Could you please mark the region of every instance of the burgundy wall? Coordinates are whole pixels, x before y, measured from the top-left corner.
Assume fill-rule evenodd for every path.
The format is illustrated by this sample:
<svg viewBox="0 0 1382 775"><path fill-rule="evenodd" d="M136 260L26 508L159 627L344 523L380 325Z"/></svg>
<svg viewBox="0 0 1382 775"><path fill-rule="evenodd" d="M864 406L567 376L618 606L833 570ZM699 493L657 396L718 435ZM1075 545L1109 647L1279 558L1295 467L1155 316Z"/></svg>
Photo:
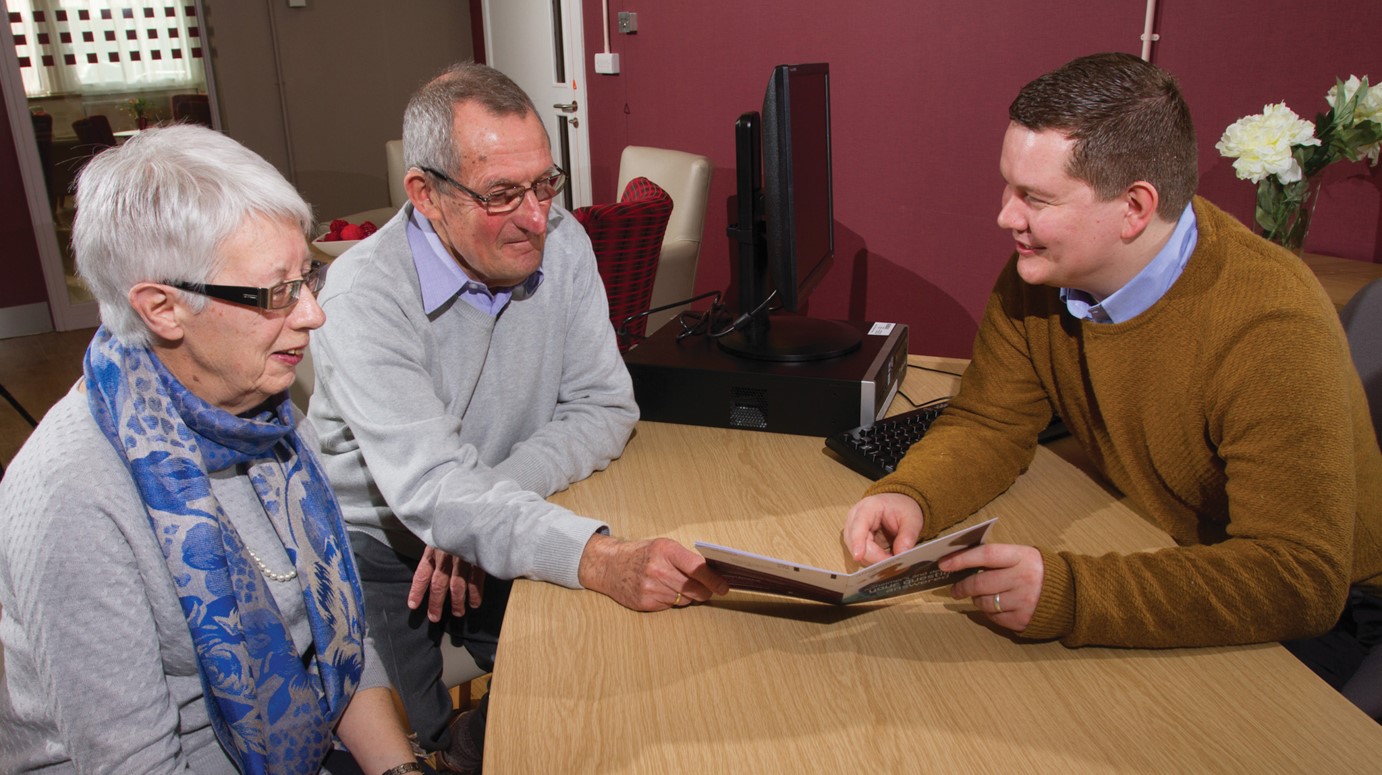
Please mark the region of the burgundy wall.
<svg viewBox="0 0 1382 775"><path fill-rule="evenodd" d="M37 245L35 240L5 101L0 99L0 247L0 272L3 276L0 286L0 308L45 302L47 297Z"/></svg>
<svg viewBox="0 0 1382 775"><path fill-rule="evenodd" d="M987 292L1011 249L1011 238L994 225L1002 184L996 165L1009 102L1024 83L1078 55L1114 49L1139 54L1144 4L1091 1L971 3L902 0L844 3L816 0L609 2L611 20L618 11L637 11L639 31L630 37L611 32L611 49L621 55L621 75L594 75L593 56L603 48L600 2L584 3L594 194L597 201L613 200L620 151L629 144L674 148L708 155L715 168L696 289L724 289L731 275L726 210L734 179L733 122L741 112L760 109L768 75L776 64L824 61L831 64L837 248L836 266L812 297L809 313L816 317L898 321L912 326L912 352L967 356ZM1355 73L1382 80L1382 51L1374 37L1382 22L1382 4L1340 0L1221 0L1215 3L1163 3L1152 60L1179 76L1200 132L1202 193L1245 221L1252 217L1254 186L1238 179L1213 148L1225 126L1269 102L1284 100L1309 120L1325 106L1323 96L1335 77ZM1307 250L1382 262L1382 171L1344 162L1329 170Z"/></svg>

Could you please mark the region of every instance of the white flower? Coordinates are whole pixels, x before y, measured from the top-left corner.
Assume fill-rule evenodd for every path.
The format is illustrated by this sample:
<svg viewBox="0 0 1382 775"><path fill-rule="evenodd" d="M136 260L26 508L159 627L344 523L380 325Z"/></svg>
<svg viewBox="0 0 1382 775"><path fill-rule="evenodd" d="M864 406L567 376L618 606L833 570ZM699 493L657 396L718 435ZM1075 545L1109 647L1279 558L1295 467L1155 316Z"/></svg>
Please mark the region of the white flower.
<svg viewBox="0 0 1382 775"><path fill-rule="evenodd" d="M1235 158L1233 165L1238 177L1256 183L1274 174L1282 184L1299 181L1304 173L1292 153L1292 146L1320 145L1320 141L1314 135L1315 128L1312 122L1303 120L1283 102L1264 106L1263 113L1242 118L1227 128L1215 147L1225 157Z"/></svg>
<svg viewBox="0 0 1382 775"><path fill-rule="evenodd" d="M1366 77L1361 80L1355 75L1351 75L1348 80L1344 82L1344 95L1342 101L1337 98L1338 85L1331 87L1326 96L1328 103L1337 110L1341 101L1346 102L1354 97L1362 87L1365 91L1363 98L1359 100L1352 118L1352 124L1368 121L1382 123L1382 90L1375 88L1369 88Z"/></svg>
<svg viewBox="0 0 1382 775"><path fill-rule="evenodd" d="M1382 89L1369 87L1366 75L1361 81L1356 75L1352 75L1344 83L1344 94L1341 101L1338 96L1338 84L1330 88L1326 98L1331 107L1337 110L1340 102L1347 102L1361 89L1365 91L1364 95L1358 102L1350 122L1345 126L1354 126L1366 120L1382 124ZM1382 152L1382 142L1357 149L1358 156L1369 159L1371 165L1376 165Z"/></svg>

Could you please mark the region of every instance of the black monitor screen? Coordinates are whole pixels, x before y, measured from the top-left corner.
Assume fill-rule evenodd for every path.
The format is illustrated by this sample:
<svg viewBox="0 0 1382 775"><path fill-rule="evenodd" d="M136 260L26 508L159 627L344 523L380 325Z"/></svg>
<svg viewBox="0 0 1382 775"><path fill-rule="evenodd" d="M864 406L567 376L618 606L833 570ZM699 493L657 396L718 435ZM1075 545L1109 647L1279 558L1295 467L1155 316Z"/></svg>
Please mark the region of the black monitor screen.
<svg viewBox="0 0 1382 775"><path fill-rule="evenodd" d="M722 349L743 357L777 361L824 360L857 350L862 339L856 328L796 315L768 315L774 309L800 313L807 296L826 274L834 253L833 190L831 164L829 67L826 63L776 66L768 85L761 114L745 113L736 122L737 191L739 223L729 231L738 243L741 319L732 333L719 339Z"/></svg>
<svg viewBox="0 0 1382 775"><path fill-rule="evenodd" d="M763 125L764 201L769 267L784 309L796 311L829 267L834 251L829 98L829 70L826 64L782 65L775 69L765 98Z"/></svg>

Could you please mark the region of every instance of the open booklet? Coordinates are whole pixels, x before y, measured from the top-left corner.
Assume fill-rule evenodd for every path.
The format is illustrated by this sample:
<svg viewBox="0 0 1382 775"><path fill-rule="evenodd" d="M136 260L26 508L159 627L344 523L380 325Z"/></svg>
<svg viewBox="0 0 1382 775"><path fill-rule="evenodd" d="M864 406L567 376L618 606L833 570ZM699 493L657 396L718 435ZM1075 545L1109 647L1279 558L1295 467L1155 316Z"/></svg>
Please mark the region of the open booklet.
<svg viewBox="0 0 1382 775"><path fill-rule="evenodd" d="M973 573L974 569L947 573L937 568L937 561L946 555L983 543L996 519L991 520L936 538L888 559L848 574L811 567L702 542L696 542L695 549L706 558L708 565L725 579L732 588L776 594L837 604L845 604L885 598L951 584Z"/></svg>

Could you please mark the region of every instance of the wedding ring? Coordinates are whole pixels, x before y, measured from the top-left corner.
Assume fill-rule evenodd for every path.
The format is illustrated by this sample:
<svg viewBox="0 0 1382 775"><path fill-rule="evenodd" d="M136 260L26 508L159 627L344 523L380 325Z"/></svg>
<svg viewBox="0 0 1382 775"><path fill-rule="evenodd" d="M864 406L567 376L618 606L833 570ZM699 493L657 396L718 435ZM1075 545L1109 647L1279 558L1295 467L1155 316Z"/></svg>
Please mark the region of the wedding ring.
<svg viewBox="0 0 1382 775"><path fill-rule="evenodd" d="M679 591L677 594L675 601L674 599L673 608L679 605L682 599L682 593Z"/></svg>
<svg viewBox="0 0 1382 775"><path fill-rule="evenodd" d="M997 592L993 595L994 611L995 614L1000 614L1004 612L1001 606L1000 596Z"/></svg>

